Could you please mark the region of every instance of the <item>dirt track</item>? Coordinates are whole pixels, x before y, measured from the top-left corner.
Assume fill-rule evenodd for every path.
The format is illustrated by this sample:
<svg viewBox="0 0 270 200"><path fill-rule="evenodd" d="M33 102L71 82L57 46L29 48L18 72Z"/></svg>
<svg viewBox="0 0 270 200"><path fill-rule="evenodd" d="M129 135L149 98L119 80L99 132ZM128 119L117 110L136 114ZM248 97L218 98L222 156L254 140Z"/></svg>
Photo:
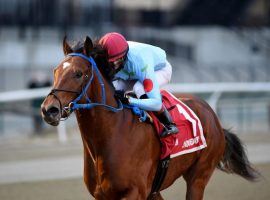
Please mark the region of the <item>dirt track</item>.
<svg viewBox="0 0 270 200"><path fill-rule="evenodd" d="M0 185L0 199L3 200L66 200L93 199L89 195L83 183L82 178L78 178L74 179L36 182ZM255 200L265 200L270 199L270 164L266 164L264 165L259 165L258 168L264 176L266 178L256 183L248 182L236 176L228 175L218 171L216 171L209 184L205 193L205 199L210 200L218 199L219 200ZM184 181L181 179L164 192L164 199L172 200L181 199L185 199L185 186Z"/></svg>
<svg viewBox="0 0 270 200"><path fill-rule="evenodd" d="M4 182L0 185L0 200L80 200L93 199L88 193L84 185L82 177L76 178L68 178L60 180L40 181L17 182L8 184ZM66 145L61 145L53 138L39 138L22 141L16 141L12 140L10 144L8 141L0 141L0 165L5 166L5 163L16 163L22 161L50 158L60 159L64 156L82 156L82 151L80 138L76 138L72 140L72 138ZM216 170L210 181L206 190L204 199L211 200L237 200L266 200L270 199L270 163L260 164L256 166L265 178L256 183L251 183L235 175L229 175ZM185 199L185 182L180 178L175 184L165 191L163 193L163 197L168 200ZM259 138L257 134L256 136L243 137L243 139L247 145L255 144L263 144L267 146L270 144L269 135ZM250 152L250 157L261 155L253 149L254 152ZM268 158L269 154L264 151L263 155ZM19 168L19 170L25 173L23 168Z"/></svg>

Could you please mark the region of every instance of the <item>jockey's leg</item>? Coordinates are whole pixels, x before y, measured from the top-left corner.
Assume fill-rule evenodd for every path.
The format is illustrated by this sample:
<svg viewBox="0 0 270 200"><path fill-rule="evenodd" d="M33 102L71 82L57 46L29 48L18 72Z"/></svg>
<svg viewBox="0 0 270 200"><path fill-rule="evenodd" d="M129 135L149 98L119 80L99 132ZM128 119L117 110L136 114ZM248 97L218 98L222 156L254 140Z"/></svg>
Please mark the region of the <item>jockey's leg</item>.
<svg viewBox="0 0 270 200"><path fill-rule="evenodd" d="M155 115L164 126L164 130L162 134L161 133L161 137L165 137L171 134L175 134L179 132L179 131L172 119L171 115L165 107L163 105L161 110L157 112L153 112ZM147 94L143 94L140 98L141 99L148 99Z"/></svg>
<svg viewBox="0 0 270 200"><path fill-rule="evenodd" d="M172 68L169 62L167 62L165 67L155 72L156 79L159 85L159 87L161 87L165 85L170 82L172 73ZM138 81L134 84L133 88L133 92L134 91L138 99L139 98L145 94L144 87L140 81Z"/></svg>
<svg viewBox="0 0 270 200"><path fill-rule="evenodd" d="M161 136L164 137L171 134L175 134L179 132L178 128L176 126L173 122L170 114L164 106L163 106L161 110L158 112L153 112L164 126L165 126L165 129ZM169 62L167 62L165 67L157 71L155 71L156 78L158 82L160 87L166 84L170 81L172 73L172 68ZM133 89L136 94L138 98L145 99L147 98L147 95L145 93L143 85L139 82L139 81L135 84Z"/></svg>
<svg viewBox="0 0 270 200"><path fill-rule="evenodd" d="M154 112L157 117L160 121L165 127L165 129L161 136L162 137L164 137L171 134L175 134L179 132L178 128L176 126L173 122L170 114L167 109L163 106L161 110L158 112ZM165 67L155 72L156 77L158 81L160 87L170 82L172 73L172 67L170 63L168 62L167 62Z"/></svg>
<svg viewBox="0 0 270 200"><path fill-rule="evenodd" d="M165 67L157 71L155 71L156 79L158 82L160 87L161 87L169 83L171 79L172 73L172 67L170 63L168 62L167 62Z"/></svg>
<svg viewBox="0 0 270 200"><path fill-rule="evenodd" d="M116 90L120 90L127 91L132 90L135 83L135 81L127 81L120 79L116 79L118 80L113 81L113 85L115 89Z"/></svg>
<svg viewBox="0 0 270 200"><path fill-rule="evenodd" d="M161 133L161 137L165 137L169 135L178 133L179 132L178 128L177 128L175 123L174 123L170 114L166 108L164 107L166 106L162 106L162 109L158 112L152 112L156 114L155 115L164 126L164 130L162 134Z"/></svg>

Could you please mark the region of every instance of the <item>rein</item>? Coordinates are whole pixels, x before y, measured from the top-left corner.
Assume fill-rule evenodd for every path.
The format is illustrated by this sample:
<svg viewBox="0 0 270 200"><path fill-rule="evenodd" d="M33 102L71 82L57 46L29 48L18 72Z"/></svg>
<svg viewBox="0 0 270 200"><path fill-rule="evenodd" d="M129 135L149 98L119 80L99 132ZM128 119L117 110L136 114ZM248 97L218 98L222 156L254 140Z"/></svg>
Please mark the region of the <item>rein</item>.
<svg viewBox="0 0 270 200"><path fill-rule="evenodd" d="M88 57L83 54L79 53L71 53L66 56L77 56L82 58L90 62L92 70L92 73L90 78L86 85L83 87L81 92L74 91L70 90L58 89L56 88L51 90L50 94L48 95L52 95L59 101L61 110L63 110L68 113L70 113L75 110L84 109L90 109L97 106L101 106L113 112L118 112L122 110L123 110L123 105L121 101L117 99L118 107L116 108L112 106L106 104L106 95L105 86L103 81L102 76L96 64L96 63L92 57ZM94 72L95 70L100 85L102 90L102 99L101 103L96 102L92 102L90 98L88 97L87 92L93 80L94 76ZM70 102L68 106L63 109L62 106L60 99L57 97L56 92L65 92L74 93L78 95L74 100ZM77 103L85 96L87 103L83 104Z"/></svg>

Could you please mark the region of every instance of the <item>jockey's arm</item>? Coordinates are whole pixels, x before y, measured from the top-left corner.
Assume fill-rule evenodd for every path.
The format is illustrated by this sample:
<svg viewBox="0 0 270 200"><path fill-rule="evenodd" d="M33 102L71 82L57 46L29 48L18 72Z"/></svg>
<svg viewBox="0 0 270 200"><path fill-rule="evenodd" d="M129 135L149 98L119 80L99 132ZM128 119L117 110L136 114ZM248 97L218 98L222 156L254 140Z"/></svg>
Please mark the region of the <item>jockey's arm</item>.
<svg viewBox="0 0 270 200"><path fill-rule="evenodd" d="M162 107L162 103L161 100L157 99L158 98L141 99L135 99L137 98L130 97L129 99L130 105L136 106L144 110L151 111L160 111Z"/></svg>
<svg viewBox="0 0 270 200"><path fill-rule="evenodd" d="M129 99L129 103L142 109L149 111L160 111L162 107L162 102L160 92L159 85L156 79L155 72L154 74L154 69L151 68L147 70L143 77L139 81L143 87L144 90L147 95L148 98L146 99L138 99L130 97Z"/></svg>

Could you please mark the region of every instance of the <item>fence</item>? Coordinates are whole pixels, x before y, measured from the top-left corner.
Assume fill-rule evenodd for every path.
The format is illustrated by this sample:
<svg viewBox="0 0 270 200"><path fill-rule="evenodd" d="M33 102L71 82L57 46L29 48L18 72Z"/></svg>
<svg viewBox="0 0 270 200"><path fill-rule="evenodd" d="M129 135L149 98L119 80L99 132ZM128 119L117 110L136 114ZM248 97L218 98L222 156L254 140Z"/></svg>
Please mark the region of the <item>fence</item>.
<svg viewBox="0 0 270 200"><path fill-rule="evenodd" d="M200 96L208 102L216 112L221 120L222 124L227 128L233 128L233 130L239 133L269 133L270 115L270 83L264 83L221 83L185 84L168 84L165 88L174 93L192 93ZM31 112L31 107L28 101L37 98L44 98L51 88L42 88L40 89L25 90L6 92L0 93L0 130L3 135L13 134L14 131L20 134L29 134L31 123L30 117L36 113ZM65 141L67 138L64 123L60 124L62 125L58 128L58 132L60 141ZM75 126L75 120L73 116L68 124Z"/></svg>

